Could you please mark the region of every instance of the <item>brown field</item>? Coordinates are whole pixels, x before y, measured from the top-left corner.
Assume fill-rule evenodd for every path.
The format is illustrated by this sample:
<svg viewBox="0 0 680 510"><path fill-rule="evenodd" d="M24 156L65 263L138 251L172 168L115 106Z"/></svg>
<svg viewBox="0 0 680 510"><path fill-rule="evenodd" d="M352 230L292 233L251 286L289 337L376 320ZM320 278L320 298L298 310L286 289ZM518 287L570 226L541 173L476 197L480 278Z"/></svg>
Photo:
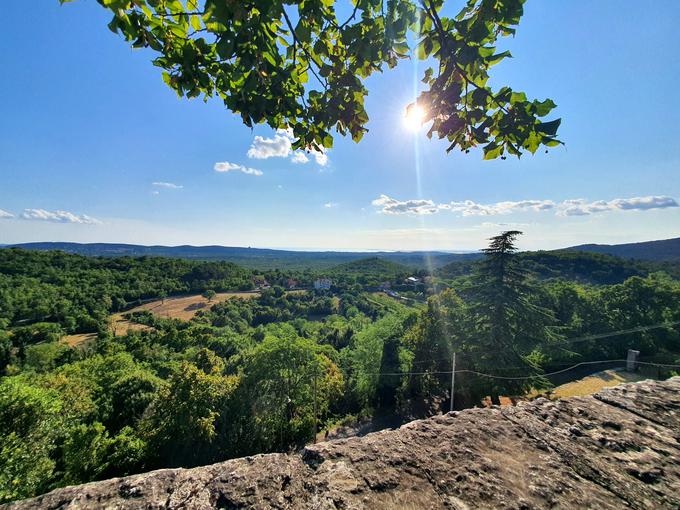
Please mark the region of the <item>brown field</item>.
<svg viewBox="0 0 680 510"><path fill-rule="evenodd" d="M76 347L84 344L96 338L97 334L95 333L85 333L81 334L68 335L61 337L60 341L70 347Z"/></svg>
<svg viewBox="0 0 680 510"><path fill-rule="evenodd" d="M111 326L110 328L114 336L118 336L125 335L129 331L141 331L151 329L153 329L148 326L128 321L123 315L123 313L119 313L111 316L110 318L111 322Z"/></svg>
<svg viewBox="0 0 680 510"><path fill-rule="evenodd" d="M125 314L142 311L149 311L155 315L164 318L171 318L185 320L191 320L199 310L207 310L213 305L232 298L236 298L251 299L260 295L258 292L225 292L223 293L217 293L211 302L199 295L172 297L147 303L126 311Z"/></svg>
<svg viewBox="0 0 680 510"><path fill-rule="evenodd" d="M601 390L606 387L612 387L623 383L640 381L650 378L639 374L620 370L606 370L583 378L579 380L564 384L555 388L552 393L555 397L561 398L565 397L590 395Z"/></svg>
<svg viewBox="0 0 680 510"><path fill-rule="evenodd" d="M111 330L115 336L125 335L128 331L135 330L144 330L151 329L150 327L140 324L133 323L124 318L121 313L111 315ZM83 346L97 337L97 333L84 333L80 334L68 335L62 337L60 341L71 347Z"/></svg>
<svg viewBox="0 0 680 510"><path fill-rule="evenodd" d="M115 336L125 335L129 331L140 330L138 331L152 329L148 326L131 322L124 317L125 314L146 310L160 317L187 320L192 319L199 310L206 310L215 304L233 298L239 298L250 299L258 296L259 292L226 292L217 293L211 302L199 295L172 297L161 300L152 301L121 313L111 315L111 330ZM60 341L72 347L83 345L97 337L96 333L86 333L82 334L66 335ZM292 291L296 293L305 291Z"/></svg>

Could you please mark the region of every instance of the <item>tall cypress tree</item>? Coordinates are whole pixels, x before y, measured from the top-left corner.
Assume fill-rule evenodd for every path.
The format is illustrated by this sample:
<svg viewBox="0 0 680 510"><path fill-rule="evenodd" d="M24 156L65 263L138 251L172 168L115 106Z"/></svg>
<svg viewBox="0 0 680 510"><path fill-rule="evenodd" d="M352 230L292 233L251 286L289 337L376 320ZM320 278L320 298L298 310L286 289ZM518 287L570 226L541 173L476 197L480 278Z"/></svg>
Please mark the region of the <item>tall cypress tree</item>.
<svg viewBox="0 0 680 510"><path fill-rule="evenodd" d="M521 267L515 255L516 251L515 240L523 232L512 230L491 238L488 248L484 249L485 258L478 266L472 278L472 312L477 340L470 342L469 359L478 371L511 377L518 377L540 374L540 346L559 342L560 336L554 331L555 319L551 311L539 305L537 297L528 272ZM498 394L517 395L537 380L521 381L480 378L480 390L490 392L493 403L498 403Z"/></svg>

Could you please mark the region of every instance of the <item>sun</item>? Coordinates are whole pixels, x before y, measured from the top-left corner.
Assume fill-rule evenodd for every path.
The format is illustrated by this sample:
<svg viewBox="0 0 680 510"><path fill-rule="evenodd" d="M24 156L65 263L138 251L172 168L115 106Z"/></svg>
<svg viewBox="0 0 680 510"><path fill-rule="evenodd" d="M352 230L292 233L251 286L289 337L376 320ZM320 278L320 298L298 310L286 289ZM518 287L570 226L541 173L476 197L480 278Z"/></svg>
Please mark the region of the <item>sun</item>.
<svg viewBox="0 0 680 510"><path fill-rule="evenodd" d="M419 130L422 126L425 120L426 115L426 111L420 106L416 103L412 103L406 108L406 112L403 119L405 127L409 130L415 132Z"/></svg>

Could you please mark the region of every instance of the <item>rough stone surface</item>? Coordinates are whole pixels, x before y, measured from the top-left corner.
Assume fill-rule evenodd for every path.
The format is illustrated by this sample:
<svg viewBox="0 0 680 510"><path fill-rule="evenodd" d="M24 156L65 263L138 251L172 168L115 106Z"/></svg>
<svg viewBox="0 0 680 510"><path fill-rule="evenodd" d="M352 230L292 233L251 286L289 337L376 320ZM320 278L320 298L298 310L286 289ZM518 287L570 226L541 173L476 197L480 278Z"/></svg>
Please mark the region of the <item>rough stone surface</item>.
<svg viewBox="0 0 680 510"><path fill-rule="evenodd" d="M587 508L609 509L627 507L641 509L680 508L680 377L661 382L646 381L607 389L593 396L551 401L543 399L513 407L468 410L408 423L399 429L374 433L361 438L344 439L310 446L298 454L267 454L191 469L169 469L60 489L36 498L8 505L7 509L117 509L294 508L339 509L380 508L474 509Z"/></svg>

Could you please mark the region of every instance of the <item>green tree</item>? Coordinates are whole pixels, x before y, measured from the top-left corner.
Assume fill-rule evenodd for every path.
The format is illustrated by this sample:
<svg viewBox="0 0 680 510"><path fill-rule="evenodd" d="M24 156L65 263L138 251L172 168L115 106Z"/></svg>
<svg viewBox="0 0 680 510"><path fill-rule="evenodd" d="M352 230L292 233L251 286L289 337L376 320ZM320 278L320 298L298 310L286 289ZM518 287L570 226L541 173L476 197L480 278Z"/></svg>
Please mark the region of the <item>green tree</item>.
<svg viewBox="0 0 680 510"><path fill-rule="evenodd" d="M92 424L79 424L74 426L63 446L64 465L65 469L63 483L68 484L77 484L106 478L108 476L123 476L135 472L141 465L146 453L145 444L141 439L135 436L131 428L127 427L114 437L110 437L108 430L100 423L96 422Z"/></svg>
<svg viewBox="0 0 680 510"><path fill-rule="evenodd" d="M310 340L298 337L291 327L279 329L276 336L270 334L245 357L243 368L243 381L241 389L241 400L246 403L252 414L249 419L252 432L252 444L260 451L282 450L309 441L313 435L315 415L315 399L317 418L323 417L342 393L343 382L342 375L335 364L323 353L323 349Z"/></svg>
<svg viewBox="0 0 680 510"><path fill-rule="evenodd" d="M517 250L514 242L520 231L507 231L490 239L490 244L484 251L485 257L472 277L472 297L471 310L474 323L474 338L463 352L471 366L481 371L507 376L526 376L540 374L540 366L544 358L540 347L558 344L561 337L554 329L556 321L552 311L536 303L535 298L537 289L533 286L526 271L519 264L515 254ZM535 382L503 380L490 378L486 381L480 380L481 386L487 388L494 403L499 403L499 393L517 394Z"/></svg>
<svg viewBox="0 0 680 510"><path fill-rule="evenodd" d="M211 302L214 297L215 297L216 293L215 291L211 289L208 289L202 293L202 296L210 302Z"/></svg>
<svg viewBox="0 0 680 510"><path fill-rule="evenodd" d="M397 311L385 316L363 329L354 336L352 348L350 352L352 373L350 383L360 405L365 409L381 408L385 410L394 406L396 389L401 383L402 377L396 374L402 371L400 357L401 341L410 317L406 312Z"/></svg>
<svg viewBox="0 0 680 510"><path fill-rule="evenodd" d="M0 377L4 374L6 366L9 365L12 360L12 355L13 347L11 338L9 332L4 331L0 329Z"/></svg>
<svg viewBox="0 0 680 510"><path fill-rule="evenodd" d="M441 410L440 405L446 398L450 398L450 375L452 354L454 350L459 354L472 347L476 341L470 331L472 326L468 306L453 290L449 289L428 299L427 307L421 311L415 325L405 336L405 342L412 356L409 365L418 375L410 376L401 393L401 405L403 413L416 416L431 415ZM467 386L460 377L457 386L457 406L463 407L467 404L477 404L470 395Z"/></svg>
<svg viewBox="0 0 680 510"><path fill-rule="evenodd" d="M234 376L225 377L214 373L207 373L190 363L184 362L170 378L168 385L162 388L148 410L148 414L141 423L141 430L149 445L151 454L159 466L192 466L217 461L220 457L217 425L223 414L229 412L228 401L238 383L238 378Z"/></svg>
<svg viewBox="0 0 680 510"><path fill-rule="evenodd" d="M228 109L240 115L247 126L265 122L274 129L292 129L295 148L321 151L333 145L332 129L357 141L364 135L369 118L363 104L368 93L364 83L370 75L409 57L437 62L435 66L426 69L422 82L428 87L407 110L430 125L429 135L449 140L449 150L456 148L466 151L483 144L485 158L503 157L507 153L519 156L525 149L533 153L542 145L551 147L561 143L555 138L560 120L542 121L556 105L552 100L528 100L525 94L504 86L495 91L488 85L490 68L511 55L497 48L500 37L513 35L522 15L524 0L469 0L452 16L443 16L453 3L442 0L357 0L347 13L336 0L307 0L298 2L258 0L249 3L212 0L97 0L115 14L108 27L121 35L135 47L148 47L158 53L152 63L164 70L162 79L182 97L219 97ZM408 43L411 34L417 40L411 48Z"/></svg>
<svg viewBox="0 0 680 510"><path fill-rule="evenodd" d="M60 413L62 405L56 392L35 387L28 384L20 377L7 377L0 381L0 467L0 503L32 496L48 489L55 476L56 463L53 457L54 450L61 425Z"/></svg>

